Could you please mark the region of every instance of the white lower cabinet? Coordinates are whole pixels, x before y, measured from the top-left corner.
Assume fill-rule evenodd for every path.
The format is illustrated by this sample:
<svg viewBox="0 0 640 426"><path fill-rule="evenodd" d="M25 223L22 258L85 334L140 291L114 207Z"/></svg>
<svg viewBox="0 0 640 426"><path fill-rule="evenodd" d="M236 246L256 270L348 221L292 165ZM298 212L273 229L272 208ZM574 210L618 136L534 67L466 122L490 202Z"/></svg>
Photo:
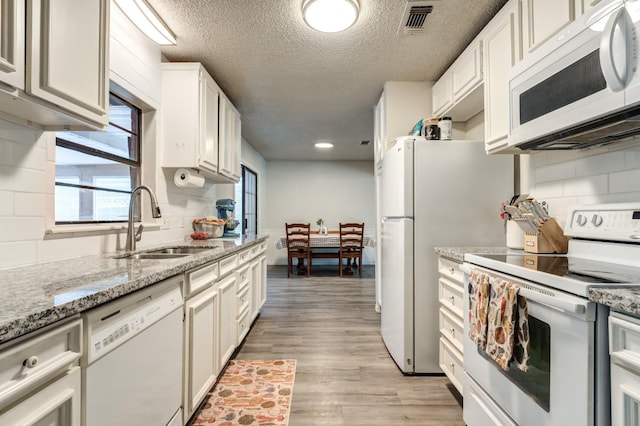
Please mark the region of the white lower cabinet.
<svg viewBox="0 0 640 426"><path fill-rule="evenodd" d="M461 394L463 390L463 347L462 342L464 329L463 316L463 284L464 276L459 267L461 263L457 261L440 256L438 260L439 280L439 299L440 303L439 314L439 327L440 331L439 350L439 366Z"/></svg>
<svg viewBox="0 0 640 426"><path fill-rule="evenodd" d="M43 426L80 426L81 412L81 369L76 366L69 370L61 377L31 395L0 415L0 425Z"/></svg>
<svg viewBox="0 0 640 426"><path fill-rule="evenodd" d="M59 325L54 325L24 336L16 341L0 346L0 425L32 425L79 426L81 422L81 371L79 366L79 360L82 354L82 321L78 318Z"/></svg>
<svg viewBox="0 0 640 426"><path fill-rule="evenodd" d="M237 278L235 273L220 280L214 287L219 294L220 306L219 338L220 350L219 368L223 369L226 364L231 357L236 347L237 342L236 329L236 288Z"/></svg>
<svg viewBox="0 0 640 426"><path fill-rule="evenodd" d="M611 385L611 424L629 426L640 424L640 319L611 311L609 318L609 341Z"/></svg>
<svg viewBox="0 0 640 426"><path fill-rule="evenodd" d="M185 304L184 363L184 384L183 399L185 420L190 418L215 382L220 371L220 364L218 358L218 337L217 326L219 322L219 313L218 292L212 287L189 299Z"/></svg>

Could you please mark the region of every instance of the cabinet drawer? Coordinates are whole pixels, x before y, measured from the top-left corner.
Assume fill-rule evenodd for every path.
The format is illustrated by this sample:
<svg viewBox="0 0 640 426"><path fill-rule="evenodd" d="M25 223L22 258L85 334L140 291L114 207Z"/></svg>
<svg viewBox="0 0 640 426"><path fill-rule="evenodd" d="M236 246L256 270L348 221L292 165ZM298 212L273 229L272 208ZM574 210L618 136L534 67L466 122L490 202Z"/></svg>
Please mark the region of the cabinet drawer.
<svg viewBox="0 0 640 426"><path fill-rule="evenodd" d="M462 319L453 315L445 308L441 308L439 311L439 326L441 335L446 337L455 348L461 353L463 353L463 333L464 328Z"/></svg>
<svg viewBox="0 0 640 426"><path fill-rule="evenodd" d="M462 384L464 379L463 362L462 354L457 351L454 347L452 347L446 339L441 337L440 340L440 351L439 355L440 363L440 367L461 394L463 393L463 388Z"/></svg>
<svg viewBox="0 0 640 426"><path fill-rule="evenodd" d="M244 264L250 260L251 256L251 248L248 248L238 253L238 265L240 265Z"/></svg>
<svg viewBox="0 0 640 426"><path fill-rule="evenodd" d="M237 312L239 313L238 318L240 318L245 309L246 310L249 309L251 300L250 289L249 287L245 287L245 289L240 292L238 292L237 297Z"/></svg>
<svg viewBox="0 0 640 426"><path fill-rule="evenodd" d="M441 306L443 306L449 309L459 317L462 318L463 316L464 303L463 298L463 289L462 285L449 280L445 278L439 278L439 298Z"/></svg>
<svg viewBox="0 0 640 426"><path fill-rule="evenodd" d="M185 299L212 285L218 278L218 262L214 262L203 267L193 270L185 272Z"/></svg>
<svg viewBox="0 0 640 426"><path fill-rule="evenodd" d="M250 265L247 264L243 267L239 268L237 272L237 293L239 293L249 286L250 278Z"/></svg>
<svg viewBox="0 0 640 426"><path fill-rule="evenodd" d="M464 280L464 273L459 269L460 263L443 257L439 257L438 264L438 269L440 273L450 279L462 284Z"/></svg>
<svg viewBox="0 0 640 426"><path fill-rule="evenodd" d="M78 318L61 325L57 325L41 332L30 333L14 345L2 346L0 352L0 407L23 396L38 386L50 380L68 369L79 360L82 354L82 320Z"/></svg>
<svg viewBox="0 0 640 426"><path fill-rule="evenodd" d="M237 344L239 345L244 339L249 331L251 323L250 309L245 309L238 318L237 323L237 333L238 339Z"/></svg>
<svg viewBox="0 0 640 426"><path fill-rule="evenodd" d="M256 245L251 248L251 258L253 258L262 253L266 251L267 246L266 241L264 241Z"/></svg>
<svg viewBox="0 0 640 426"><path fill-rule="evenodd" d="M609 350L612 363L620 364L639 373L640 373L640 320L624 315L612 312L609 317Z"/></svg>
<svg viewBox="0 0 640 426"><path fill-rule="evenodd" d="M238 255L233 255L224 258L219 261L219 277L223 277L229 273L235 270L238 264Z"/></svg>

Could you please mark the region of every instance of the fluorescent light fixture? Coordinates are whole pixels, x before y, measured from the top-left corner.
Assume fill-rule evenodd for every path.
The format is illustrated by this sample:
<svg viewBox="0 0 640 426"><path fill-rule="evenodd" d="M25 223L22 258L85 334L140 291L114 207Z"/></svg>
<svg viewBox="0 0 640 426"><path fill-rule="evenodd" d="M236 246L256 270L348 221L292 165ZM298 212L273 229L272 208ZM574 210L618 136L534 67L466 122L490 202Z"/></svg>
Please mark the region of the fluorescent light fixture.
<svg viewBox="0 0 640 426"><path fill-rule="evenodd" d="M312 28L322 32L339 32L345 30L353 25L358 18L359 8L358 0L304 0L302 6L304 21Z"/></svg>
<svg viewBox="0 0 640 426"><path fill-rule="evenodd" d="M177 43L175 36L149 4L146 0L115 0L117 5L140 30L159 45L176 45Z"/></svg>
<svg viewBox="0 0 640 426"><path fill-rule="evenodd" d="M332 143L328 142L319 142L314 144L315 147L321 149L328 149L333 148L334 145Z"/></svg>

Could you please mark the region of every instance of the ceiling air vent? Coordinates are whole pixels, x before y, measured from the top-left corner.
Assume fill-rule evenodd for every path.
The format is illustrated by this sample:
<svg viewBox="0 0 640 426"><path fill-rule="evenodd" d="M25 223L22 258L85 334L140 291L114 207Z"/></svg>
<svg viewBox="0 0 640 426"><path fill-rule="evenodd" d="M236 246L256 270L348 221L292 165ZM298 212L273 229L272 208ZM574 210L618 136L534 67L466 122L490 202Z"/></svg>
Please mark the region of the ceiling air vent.
<svg viewBox="0 0 640 426"><path fill-rule="evenodd" d="M424 1L408 1L406 5L401 24L397 34L402 35L414 35L422 33L424 30L424 26L427 16L433 11L433 6Z"/></svg>

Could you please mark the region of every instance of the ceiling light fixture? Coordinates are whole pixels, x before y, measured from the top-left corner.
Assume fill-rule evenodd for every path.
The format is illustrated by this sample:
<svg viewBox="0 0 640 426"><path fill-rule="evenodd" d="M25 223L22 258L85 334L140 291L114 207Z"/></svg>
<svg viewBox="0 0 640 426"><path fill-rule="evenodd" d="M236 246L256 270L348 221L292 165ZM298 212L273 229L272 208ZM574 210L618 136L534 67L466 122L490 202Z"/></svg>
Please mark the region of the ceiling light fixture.
<svg viewBox="0 0 640 426"><path fill-rule="evenodd" d="M149 4L146 0L115 0L118 6L139 29L159 45L177 45L176 37Z"/></svg>
<svg viewBox="0 0 640 426"><path fill-rule="evenodd" d="M304 0L302 6L303 16L306 23L312 28L322 32L339 32L345 30L353 25L358 18L359 8L358 0Z"/></svg>
<svg viewBox="0 0 640 426"><path fill-rule="evenodd" d="M332 143L326 142L319 142L314 144L315 147L321 149L328 149L333 148L334 145Z"/></svg>

